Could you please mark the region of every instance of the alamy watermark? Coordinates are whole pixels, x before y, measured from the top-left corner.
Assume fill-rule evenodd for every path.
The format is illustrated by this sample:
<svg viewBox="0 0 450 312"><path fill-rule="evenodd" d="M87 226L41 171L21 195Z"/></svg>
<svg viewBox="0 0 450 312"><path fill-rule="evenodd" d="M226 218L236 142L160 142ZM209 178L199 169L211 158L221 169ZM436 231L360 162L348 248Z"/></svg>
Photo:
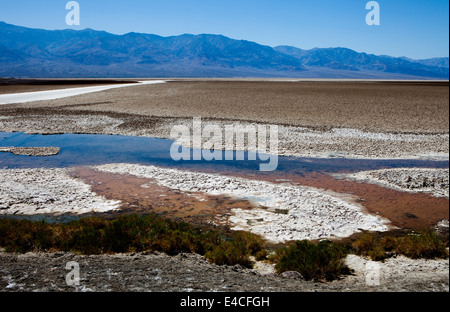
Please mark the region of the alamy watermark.
<svg viewBox="0 0 450 312"><path fill-rule="evenodd" d="M68 1L66 5L66 10L71 10L67 13L66 18L66 24L70 26L75 26L73 25L79 26L80 24L80 6L78 2L76 1Z"/></svg>
<svg viewBox="0 0 450 312"><path fill-rule="evenodd" d="M369 1L366 5L366 10L371 10L366 16L366 24L370 26L380 26L380 6L379 2L375 1ZM75 26L73 25L80 26L80 4L76 1L69 1L66 5L66 10L70 10L66 16L66 24L70 26Z"/></svg>
<svg viewBox="0 0 450 312"><path fill-rule="evenodd" d="M370 10L370 11L366 16L366 24L370 26L379 26L380 24L380 6L378 2L376 1L371 1L366 4L366 10Z"/></svg>
<svg viewBox="0 0 450 312"><path fill-rule="evenodd" d="M66 276L66 284L69 286L79 286L80 284L80 267L78 263L74 261L70 262L68 262L65 267L66 270L71 270Z"/></svg>
<svg viewBox="0 0 450 312"><path fill-rule="evenodd" d="M226 125L223 127L216 124L209 124L203 125L201 117L193 117L192 128L185 125L177 125L173 127L170 134L172 139L176 140L172 145L170 149L171 158L176 161L184 160L185 161L193 160L218 161L245 161L243 160L267 162L259 164L259 171L275 171L278 166L278 125L248 125L244 126L234 125ZM188 147L186 145L192 146L192 150Z"/></svg>
<svg viewBox="0 0 450 312"><path fill-rule="evenodd" d="M375 1L369 1L366 5L366 10L371 10L366 16L366 24L370 26L380 26L380 6L379 2ZM66 5L66 10L70 10L66 16L66 24L70 26L75 26L73 25L80 26L80 4L76 1L69 1Z"/></svg>

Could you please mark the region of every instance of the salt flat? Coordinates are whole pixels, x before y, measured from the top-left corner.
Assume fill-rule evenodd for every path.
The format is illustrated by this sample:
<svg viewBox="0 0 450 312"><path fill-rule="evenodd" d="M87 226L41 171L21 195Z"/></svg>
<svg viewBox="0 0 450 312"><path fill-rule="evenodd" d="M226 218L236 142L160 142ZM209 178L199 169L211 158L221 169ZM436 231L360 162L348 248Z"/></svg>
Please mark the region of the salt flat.
<svg viewBox="0 0 450 312"><path fill-rule="evenodd" d="M127 87L134 86L134 84L114 84L116 85L96 86L53 90L31 92L27 92L10 94L0 94L0 105L23 103L38 101L45 101L58 99L81 95L86 94ZM143 85L163 83L166 81L141 81L138 83Z"/></svg>
<svg viewBox="0 0 450 312"><path fill-rule="evenodd" d="M106 199L97 195L91 191L90 186L77 179L70 177L68 169L17 169L3 170L0 170L0 215L25 215L46 214L51 215L72 214L76 215L97 212L105 212L114 210L120 207L120 202Z"/></svg>
<svg viewBox="0 0 450 312"><path fill-rule="evenodd" d="M199 80L179 79L156 84L134 84L104 91L57 99L0 106L0 131L50 134L64 133L112 134L169 138L172 126L192 124L192 117L202 117L203 121L221 126L230 125L244 128L248 125L266 124L280 126L279 155L290 156L363 158L388 158L448 160L449 150L449 93L448 82L366 81L296 81L274 80L269 81L253 80Z"/></svg>

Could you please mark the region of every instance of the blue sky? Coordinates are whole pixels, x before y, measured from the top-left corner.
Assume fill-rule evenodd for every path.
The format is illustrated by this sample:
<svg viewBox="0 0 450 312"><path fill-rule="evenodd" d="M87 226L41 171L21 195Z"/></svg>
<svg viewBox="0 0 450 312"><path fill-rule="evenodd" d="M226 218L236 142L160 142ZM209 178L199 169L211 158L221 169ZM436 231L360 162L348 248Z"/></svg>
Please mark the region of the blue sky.
<svg viewBox="0 0 450 312"><path fill-rule="evenodd" d="M133 31L167 36L188 33L196 34L205 33L220 34L236 39L244 39L271 46L282 45L290 45L305 49L317 47L346 47L361 52L409 57L414 59L449 56L449 0L379 0L381 11L381 26L368 26L365 21L367 0L199 0L78 0L81 8L81 26L70 27L65 24L66 8L67 0L0 0L0 21L22 26L47 29L90 28L121 34Z"/></svg>

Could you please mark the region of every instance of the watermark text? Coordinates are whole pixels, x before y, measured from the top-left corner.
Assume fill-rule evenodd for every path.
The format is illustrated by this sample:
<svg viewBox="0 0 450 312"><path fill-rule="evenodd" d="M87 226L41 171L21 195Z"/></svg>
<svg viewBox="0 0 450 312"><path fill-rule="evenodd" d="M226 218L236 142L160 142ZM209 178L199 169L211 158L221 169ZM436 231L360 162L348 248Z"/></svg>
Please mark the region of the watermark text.
<svg viewBox="0 0 450 312"><path fill-rule="evenodd" d="M245 161L243 160L267 162L259 165L259 171L275 171L278 166L278 126L274 125L248 125L244 126L236 125L226 125L222 127L216 124L209 124L203 125L201 117L194 117L192 127L185 125L177 125L172 128L171 133L171 139L177 140L171 145L170 154L173 160L178 161L182 160L187 161L191 160L220 161ZM186 146L187 145L192 146L192 151Z"/></svg>

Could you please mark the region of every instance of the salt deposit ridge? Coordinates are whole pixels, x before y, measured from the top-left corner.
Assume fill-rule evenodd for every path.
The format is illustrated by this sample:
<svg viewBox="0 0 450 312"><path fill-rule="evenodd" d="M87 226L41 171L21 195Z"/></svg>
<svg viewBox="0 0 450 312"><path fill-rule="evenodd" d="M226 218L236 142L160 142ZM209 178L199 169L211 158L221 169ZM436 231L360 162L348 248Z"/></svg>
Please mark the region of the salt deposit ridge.
<svg viewBox="0 0 450 312"><path fill-rule="evenodd" d="M345 178L350 180L354 180L362 182L376 184L402 191L417 193L419 192L430 193L436 197L444 197L449 198L449 169L429 169L419 168L415 169L409 168L398 168L396 169L386 169L370 171L364 171L351 174L340 174L334 175L338 178Z"/></svg>

